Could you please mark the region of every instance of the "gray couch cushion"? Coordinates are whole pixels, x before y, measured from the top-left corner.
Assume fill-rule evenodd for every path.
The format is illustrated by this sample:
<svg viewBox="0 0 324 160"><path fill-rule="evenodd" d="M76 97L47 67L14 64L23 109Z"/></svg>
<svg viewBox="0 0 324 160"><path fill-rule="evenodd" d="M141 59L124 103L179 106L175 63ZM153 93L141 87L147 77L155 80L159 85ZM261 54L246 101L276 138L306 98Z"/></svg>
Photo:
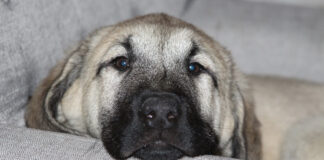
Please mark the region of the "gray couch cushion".
<svg viewBox="0 0 324 160"><path fill-rule="evenodd" d="M0 80L0 123L5 123L23 126L23 112L27 99L41 79L45 77L49 69L63 57L64 50L75 44L98 26L108 25L138 15L154 12L165 12L191 22L204 30L231 50L240 68L249 73L277 74L292 77L296 77L324 82L324 29L324 9L252 2L229 0L207 0L203 1L191 0L167 0L163 1L155 0L135 0L115 1L109 0L59 1L46 1L36 0L30 1L0 0Z"/></svg>
<svg viewBox="0 0 324 160"><path fill-rule="evenodd" d="M60 133L57 133L25 128L11 127L0 125L0 159L13 159L17 160L24 159L22 160L31 159L37 159L41 160L45 159L52 160L72 160L74 159L83 160L97 159L95 160L106 159L112 159L106 152L102 144L98 139L88 138L77 136ZM197 160L234 160L234 159L211 156L202 156L194 159ZM189 160L192 158L183 158L183 160Z"/></svg>
<svg viewBox="0 0 324 160"><path fill-rule="evenodd" d="M231 50L240 68L249 73L277 74L292 77L314 80L324 82L324 29L324 9L303 7L232 0L207 0L203 1L191 0L166 0L162 1L156 0L130 0L120 1L104 0L64 1L47 1L35 0L31 1L1 0L0 5L0 108L0 123L23 126L23 112L26 105L28 96L32 94L35 87L47 74L48 70L63 57L64 51L74 45L91 31L100 26L109 25L134 16L154 12L165 12L191 22L204 30Z"/></svg>
<svg viewBox="0 0 324 160"><path fill-rule="evenodd" d="M324 82L324 15L324 9L314 8L232 0L162 0L86 0L78 1L74 0L68 1L63 0L51 1L34 0L30 1L8 0L0 0L0 124L8 126L24 126L23 114L28 98L32 93L36 86L47 74L50 68L60 59L64 56L64 50L75 44L93 30L101 26L112 24L134 16L154 12L164 12L179 17L196 25L226 46L233 54L240 68L249 73L277 74L292 77L314 80ZM0 141L0 157L8 154L10 159L17 154L31 158L40 156L39 159L45 159L46 156L55 157L56 153L64 155L64 150L74 146L64 146L60 151L59 146L67 139L73 139L69 143L76 143L76 149L83 151L90 147L95 142L86 142L85 138L45 132L35 131L2 127ZM98 151L98 156L105 156L102 147L97 147L93 152ZM49 155L51 146L55 146L53 154ZM33 147L29 153L25 146L35 146ZM57 141L46 140L47 135ZM28 140L24 133L29 133L28 137L35 137ZM95 154L90 151L89 155L95 158ZM34 154L38 151L45 155ZM84 145L84 150L77 148ZM11 133L17 136L10 138ZM39 135L44 141L37 139ZM79 158L77 154L73 157Z"/></svg>
<svg viewBox="0 0 324 160"><path fill-rule="evenodd" d="M162 9L167 12L175 15L182 10L182 5L185 1L177 1L178 5L170 5L173 0L161 1L149 1L145 0L135 1L130 0L124 1L103 0L65 1L46 1L37 0L29 1L7 0L0 0L0 7L0 83L0 123L12 124L22 126L24 125L23 116L24 107L26 106L28 96L31 95L36 86L47 74L50 68L60 59L64 56L64 51L76 44L93 30L101 26L113 24L131 17L135 14L139 14L137 7L149 7L158 11Z"/></svg>

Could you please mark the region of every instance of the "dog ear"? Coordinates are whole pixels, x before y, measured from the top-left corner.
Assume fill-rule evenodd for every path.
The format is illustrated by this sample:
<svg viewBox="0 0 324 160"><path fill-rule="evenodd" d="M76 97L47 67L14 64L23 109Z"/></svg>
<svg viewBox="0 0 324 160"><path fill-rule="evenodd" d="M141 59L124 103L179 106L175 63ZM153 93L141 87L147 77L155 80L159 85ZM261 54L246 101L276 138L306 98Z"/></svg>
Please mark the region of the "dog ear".
<svg viewBox="0 0 324 160"><path fill-rule="evenodd" d="M63 132L66 130L57 123L55 119L56 117L58 104L67 90L79 76L82 68L82 65L85 54L88 52L88 48L86 42L82 42L77 49L71 52L68 58L61 62L52 69L48 76L36 90L28 105L25 116L26 121L26 125L29 127L42 129L55 131L59 131Z"/></svg>
<svg viewBox="0 0 324 160"><path fill-rule="evenodd" d="M252 91L247 81L247 77L244 76L234 65L233 70L232 76L233 80L232 85L232 96L233 108L235 123L232 140L232 157L237 158L249 160L260 160L262 155L260 127L260 124L256 116L254 108L254 101Z"/></svg>
<svg viewBox="0 0 324 160"><path fill-rule="evenodd" d="M75 134L80 134L76 131L63 126L57 121L58 111L59 111L58 107L65 93L79 77L84 63L84 60L88 52L100 41L103 36L107 34L110 27L106 27L98 30L93 33L85 40L80 43L76 49L72 50L66 59L56 65L50 72L46 79L44 79L42 83L35 91L27 107L25 116L26 124L28 127L54 131L74 133Z"/></svg>
<svg viewBox="0 0 324 160"><path fill-rule="evenodd" d="M259 122L255 113L254 101L251 89L249 88L240 88L240 91L244 107L244 111L243 128L243 134L245 146L245 150L246 154L245 156L247 160L258 160L262 159L262 146L260 128L261 127L260 122Z"/></svg>
<svg viewBox="0 0 324 160"><path fill-rule="evenodd" d="M232 112L234 119L234 128L231 139L231 153L233 158L236 158L250 160L261 160L262 156L262 149L260 129L260 124L257 118L255 113L254 100L252 90L250 85L248 81L248 77L241 72L237 67L230 57L227 61L231 63L229 63L229 71L231 76L229 84L230 84L230 99L232 106ZM230 52L225 49L223 52L230 56Z"/></svg>

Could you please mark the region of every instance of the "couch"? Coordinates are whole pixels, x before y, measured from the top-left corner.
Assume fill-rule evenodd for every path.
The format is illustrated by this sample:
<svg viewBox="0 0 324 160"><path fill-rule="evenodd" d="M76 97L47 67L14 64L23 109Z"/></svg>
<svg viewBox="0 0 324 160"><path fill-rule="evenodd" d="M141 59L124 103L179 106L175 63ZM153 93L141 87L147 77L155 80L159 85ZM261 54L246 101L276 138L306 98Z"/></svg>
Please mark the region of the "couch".
<svg viewBox="0 0 324 160"><path fill-rule="evenodd" d="M199 27L232 51L234 58L238 65L245 73L272 74L316 81L324 83L324 15L324 10L318 6L308 6L293 4L272 3L268 1L224 0L130 0L68 0L45 1L39 0L26 1L12 0L0 0L0 114L0 159L105 159L109 157L98 139L89 138L59 133L29 129L25 127L23 116L26 105L35 88L53 66L64 56L64 52L76 44L89 33L98 27L108 25L139 15L155 12L163 12L183 19ZM208 156L203 156L199 159L217 159L222 160L227 158Z"/></svg>

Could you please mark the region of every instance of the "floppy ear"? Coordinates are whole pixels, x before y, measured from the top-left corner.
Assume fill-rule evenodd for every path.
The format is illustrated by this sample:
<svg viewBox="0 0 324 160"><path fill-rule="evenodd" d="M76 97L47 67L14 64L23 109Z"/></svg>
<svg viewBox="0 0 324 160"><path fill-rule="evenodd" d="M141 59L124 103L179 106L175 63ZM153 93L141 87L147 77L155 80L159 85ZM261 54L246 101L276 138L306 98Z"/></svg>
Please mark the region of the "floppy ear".
<svg viewBox="0 0 324 160"><path fill-rule="evenodd" d="M243 78L235 81L239 83L237 84L234 82L232 90L233 95L232 96L232 101L234 106L232 111L235 120L234 125L233 135L231 139L232 143L231 142L232 157L235 158L250 160L261 160L261 136L259 130L260 125L258 121L254 112L254 104L253 99L250 92L250 89L245 87L244 80Z"/></svg>
<svg viewBox="0 0 324 160"><path fill-rule="evenodd" d="M52 69L47 78L43 80L42 84L37 88L28 105L25 116L26 121L26 125L29 127L47 130L64 132L68 132L69 130L59 124L56 120L58 103L60 102L64 95L64 94L78 77L79 77L82 66L83 60L85 55L88 51L87 42L82 42L79 47L70 53L68 57L63 61L59 63Z"/></svg>
<svg viewBox="0 0 324 160"><path fill-rule="evenodd" d="M229 60L230 64L229 75L231 76L230 81L230 100L233 107L231 107L234 120L234 126L233 133L231 139L231 145L229 145L232 152L231 153L233 158L236 158L248 160L262 160L262 146L260 130L260 124L257 118L255 113L254 100L251 88L249 84L248 79L236 66L234 62L233 63L231 59ZM229 53L226 55L230 55L229 51L224 50L225 53Z"/></svg>
<svg viewBox="0 0 324 160"><path fill-rule="evenodd" d="M245 150L246 154L245 156L247 160L261 160L262 158L262 146L260 130L260 126L261 126L257 118L255 113L254 100L253 98L251 89L244 87L241 86L240 91L244 107L244 111L243 128L243 134L245 146Z"/></svg>
<svg viewBox="0 0 324 160"><path fill-rule="evenodd" d="M58 122L60 111L59 105L68 90L76 81L79 78L87 53L95 47L101 40L104 36L108 34L112 27L106 27L98 30L93 33L85 40L80 43L78 47L71 52L66 59L59 63L52 69L47 78L43 80L42 84L37 88L30 101L27 107L25 116L26 124L29 127L47 130L63 132L67 132L77 134L81 134L79 131L66 127L62 124ZM71 101L70 97L68 101ZM76 106L80 108L82 106Z"/></svg>

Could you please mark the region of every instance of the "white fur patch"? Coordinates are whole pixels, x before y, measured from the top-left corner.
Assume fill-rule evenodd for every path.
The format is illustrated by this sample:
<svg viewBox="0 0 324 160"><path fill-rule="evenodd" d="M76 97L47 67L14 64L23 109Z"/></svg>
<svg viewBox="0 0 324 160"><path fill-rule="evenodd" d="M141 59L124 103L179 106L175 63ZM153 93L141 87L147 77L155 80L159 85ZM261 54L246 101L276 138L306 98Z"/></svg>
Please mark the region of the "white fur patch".
<svg viewBox="0 0 324 160"><path fill-rule="evenodd" d="M115 109L113 108L116 95L116 93L118 90L121 79L122 81L122 77L118 72L118 71L111 67L108 67L102 70L102 72L101 77L99 77L95 80L91 82L87 89L87 91L84 96L85 101L84 99L83 111L84 117L87 117L86 123L88 127L88 130L92 136L99 138L101 133L101 127L102 127L99 121L99 116L101 112L109 111L111 112Z"/></svg>
<svg viewBox="0 0 324 160"><path fill-rule="evenodd" d="M86 127L84 123L83 124L82 107L81 109L82 103L82 87L78 78L69 89L65 92L64 96L61 101L61 102L58 107L58 120L60 123L64 123L65 126L79 131L83 133L86 133Z"/></svg>
<svg viewBox="0 0 324 160"><path fill-rule="evenodd" d="M202 117L206 117L208 121L209 120L214 120L214 119L219 117L219 112L217 112L217 111L220 106L215 106L218 104L213 100L215 100L217 92L215 88L214 90L213 83L213 82L210 76L206 74L201 74L196 80L195 78L196 87L197 85L198 94L198 96L197 94L201 106L200 110L201 110Z"/></svg>
<svg viewBox="0 0 324 160"><path fill-rule="evenodd" d="M180 65L176 63L178 62L184 62L189 53L191 48L192 48L192 41L191 37L192 35L192 31L187 29L176 29L170 33L170 37L164 42L163 55L164 64L167 68L172 69L173 69L174 65Z"/></svg>
<svg viewBox="0 0 324 160"><path fill-rule="evenodd" d="M132 35L131 41L134 52L137 56L142 57L149 58L149 60L153 61L153 63L157 64L159 63L161 59L160 55L161 51L160 49L161 49L160 43L161 39L160 35L155 33L155 28L153 25L149 25L147 26L142 26L138 28L135 28L135 32Z"/></svg>

